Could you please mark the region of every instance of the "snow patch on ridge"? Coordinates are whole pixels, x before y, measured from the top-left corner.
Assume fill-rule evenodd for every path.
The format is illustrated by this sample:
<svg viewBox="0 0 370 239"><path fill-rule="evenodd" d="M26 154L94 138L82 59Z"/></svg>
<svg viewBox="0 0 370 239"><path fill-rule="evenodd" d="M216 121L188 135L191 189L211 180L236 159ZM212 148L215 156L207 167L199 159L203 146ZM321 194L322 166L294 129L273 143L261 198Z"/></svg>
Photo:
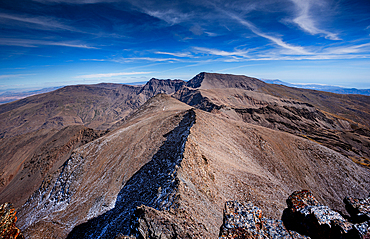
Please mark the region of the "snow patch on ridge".
<svg viewBox="0 0 370 239"><path fill-rule="evenodd" d="M19 227L23 229L42 219L47 219L52 212L56 212L64 210L68 205L74 192L71 186L76 180L77 177L82 173L84 160L79 154L73 154L62 166L56 173L60 173L58 177L52 177L56 178L55 182L50 181L50 178L45 178L40 187L27 201L22 207L19 213L21 218L23 213L27 217L21 221Z"/></svg>

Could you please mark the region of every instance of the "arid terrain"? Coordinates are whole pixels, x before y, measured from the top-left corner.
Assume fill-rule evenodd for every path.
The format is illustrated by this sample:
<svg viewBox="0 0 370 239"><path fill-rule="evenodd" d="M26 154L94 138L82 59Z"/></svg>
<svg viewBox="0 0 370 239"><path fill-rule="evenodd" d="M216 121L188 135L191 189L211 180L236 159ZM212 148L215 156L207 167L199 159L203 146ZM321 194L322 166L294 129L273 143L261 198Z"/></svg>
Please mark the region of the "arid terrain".
<svg viewBox="0 0 370 239"><path fill-rule="evenodd" d="M263 211L263 216L275 220L280 220L287 207L286 201L293 192L306 189L313 193L306 197L315 197L314 206L327 205L345 218L349 217L343 202L344 197L363 198L368 196L370 188L370 96L337 94L268 84L252 77L202 72L189 81L152 79L143 86L131 86L119 84L107 84L68 86L51 92L33 96L0 106L0 204L11 202L17 211L17 226L26 238L123 238L129 236L140 238L217 238L227 231L225 215L233 215L231 206L245 209L251 203ZM289 231L287 238L303 238ZM328 234L304 234L313 238ZM255 238L231 236L222 238Z"/></svg>

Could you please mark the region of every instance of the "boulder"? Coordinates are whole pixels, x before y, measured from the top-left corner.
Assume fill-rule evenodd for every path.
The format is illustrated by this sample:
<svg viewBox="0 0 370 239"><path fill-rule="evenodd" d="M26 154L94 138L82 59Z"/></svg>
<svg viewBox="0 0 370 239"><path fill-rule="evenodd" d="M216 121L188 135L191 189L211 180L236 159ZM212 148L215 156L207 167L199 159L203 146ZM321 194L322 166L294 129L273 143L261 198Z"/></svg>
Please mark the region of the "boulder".
<svg viewBox="0 0 370 239"><path fill-rule="evenodd" d="M309 236L313 238L363 238L361 234L354 224L345 219L339 212L333 210L326 206L320 204L309 190L303 190L301 191L295 191L287 200L287 204L288 208L284 210L282 219L287 228L298 232L301 234Z"/></svg>
<svg viewBox="0 0 370 239"><path fill-rule="evenodd" d="M220 238L224 239L229 238L252 238L250 239L259 238L302 238L308 238L299 234L294 232L292 233L287 230L283 224L282 220L275 220L262 217L262 210L255 206L250 202L245 202L245 203L234 201L229 201L225 203L224 216L224 221L220 233Z"/></svg>

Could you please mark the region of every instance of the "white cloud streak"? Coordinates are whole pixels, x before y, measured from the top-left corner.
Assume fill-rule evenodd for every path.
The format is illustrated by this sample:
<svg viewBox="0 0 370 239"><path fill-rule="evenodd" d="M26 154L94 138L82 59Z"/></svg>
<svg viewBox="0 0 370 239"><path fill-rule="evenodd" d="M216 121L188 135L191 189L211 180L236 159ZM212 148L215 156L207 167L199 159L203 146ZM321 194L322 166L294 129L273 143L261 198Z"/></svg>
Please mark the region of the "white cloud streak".
<svg viewBox="0 0 370 239"><path fill-rule="evenodd" d="M16 78L25 76L30 75L32 74L10 74L8 75L0 75L0 79L11 78Z"/></svg>
<svg viewBox="0 0 370 239"><path fill-rule="evenodd" d="M274 37L262 32L251 23L240 18L234 15L232 17L236 20L241 24L247 27L254 33L259 36L267 39L273 42L279 46L292 51L299 54L305 54L303 55L312 54L308 52L302 47L300 46L295 46L287 43L280 39L281 38Z"/></svg>
<svg viewBox="0 0 370 239"><path fill-rule="evenodd" d="M299 46L295 46L287 43L285 42L281 39L270 35L263 32L251 23L232 13L225 11L221 9L217 9L227 15L238 22L240 24L246 27L250 30L255 34L271 41L277 45L285 49L289 50L289 54L298 54L307 55L311 54L310 52L306 51L303 47Z"/></svg>
<svg viewBox="0 0 370 239"><path fill-rule="evenodd" d="M50 41L36 40L16 39L4 38L0 38L0 45L14 46L29 47L49 46L59 46L76 48L95 49L100 49L95 47L94 47L83 44L80 44L76 42L56 42Z"/></svg>
<svg viewBox="0 0 370 239"><path fill-rule="evenodd" d="M63 24L62 21L57 20L49 17L45 17L39 16L35 17L27 16L13 15L2 13L0 13L0 19L4 25L4 21L9 20L11 21L5 22L5 24L14 25L14 21L22 23L27 25L27 27L46 30L63 30L75 32L81 32L81 31L73 27Z"/></svg>
<svg viewBox="0 0 370 239"><path fill-rule="evenodd" d="M164 58L146 57L130 57L128 58L122 58L112 59L111 61L119 63L131 62L136 61L142 61L159 62L172 62L177 61L175 62L180 62L181 60L177 58Z"/></svg>
<svg viewBox="0 0 370 239"><path fill-rule="evenodd" d="M332 40L341 40L338 36L337 34L326 31L318 28L313 16L311 16L310 11L313 1L311 0L291 0L295 5L297 9L297 14L298 16L292 21L295 23L302 29L312 35L321 34L325 35L325 38Z"/></svg>
<svg viewBox="0 0 370 239"><path fill-rule="evenodd" d="M157 11L149 10L145 10L146 13L151 16L155 17L164 21L171 25L174 25L185 21L189 19L190 15L190 14L185 13L181 13L173 9L170 9L166 10L155 10Z"/></svg>
<svg viewBox="0 0 370 239"><path fill-rule="evenodd" d="M193 56L189 53L175 53L167 52L158 51L154 52L156 54L169 55L177 57L189 57Z"/></svg>
<svg viewBox="0 0 370 239"><path fill-rule="evenodd" d="M335 47L330 48L326 49L325 54L336 55L342 55L351 54L362 53L367 50L368 53L370 50L370 43L366 43L366 44L355 45L353 46Z"/></svg>
<svg viewBox="0 0 370 239"><path fill-rule="evenodd" d="M82 75L74 77L76 78L84 78L88 79L93 78L106 78L120 76L137 75L149 74L152 72L121 72L117 73L108 73L96 74Z"/></svg>
<svg viewBox="0 0 370 239"><path fill-rule="evenodd" d="M232 52L221 50L216 49L212 49L201 47L194 47L195 50L201 52L213 55L222 56L231 56L248 57L248 52L250 51L246 50L242 51L243 50L237 50Z"/></svg>
<svg viewBox="0 0 370 239"><path fill-rule="evenodd" d="M217 56L230 57L228 58L217 59L217 61L230 62L260 61L297 60L319 60L342 59L351 59L370 58L370 43L356 45L336 47L328 47L316 52L312 52L311 54L305 54L301 55L293 54L289 55L287 54L283 55L277 50L251 51L230 51L230 52L222 50L216 49L212 49L200 47L193 47L195 53L205 53L211 55Z"/></svg>

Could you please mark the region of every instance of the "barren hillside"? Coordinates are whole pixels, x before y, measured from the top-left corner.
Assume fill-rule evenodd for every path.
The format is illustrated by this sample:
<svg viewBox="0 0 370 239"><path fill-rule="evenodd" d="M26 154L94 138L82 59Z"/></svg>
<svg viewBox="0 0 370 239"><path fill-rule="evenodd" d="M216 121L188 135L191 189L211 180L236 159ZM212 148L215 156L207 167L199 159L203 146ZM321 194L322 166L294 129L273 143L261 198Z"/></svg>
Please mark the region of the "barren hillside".
<svg viewBox="0 0 370 239"><path fill-rule="evenodd" d="M226 231L225 205L249 205L247 210L262 210L270 222L280 219L286 207L285 200L296 195L308 195L315 198L315 206L326 205L337 211L336 218L343 217L347 218L342 200L347 196L365 198L370 190L370 140L369 121L370 97L353 95L345 96L328 93L270 85L256 79L244 76L201 73L189 81L153 79L143 86L131 86L111 84L66 87L50 93L35 96L0 106L0 115L3 120L0 125L0 204L10 200L18 211L17 226L27 238L123 238L130 235L137 238L218 238L221 228ZM295 232L289 232L288 238L306 238ZM312 194L306 192L291 194L302 189L310 190Z"/></svg>

